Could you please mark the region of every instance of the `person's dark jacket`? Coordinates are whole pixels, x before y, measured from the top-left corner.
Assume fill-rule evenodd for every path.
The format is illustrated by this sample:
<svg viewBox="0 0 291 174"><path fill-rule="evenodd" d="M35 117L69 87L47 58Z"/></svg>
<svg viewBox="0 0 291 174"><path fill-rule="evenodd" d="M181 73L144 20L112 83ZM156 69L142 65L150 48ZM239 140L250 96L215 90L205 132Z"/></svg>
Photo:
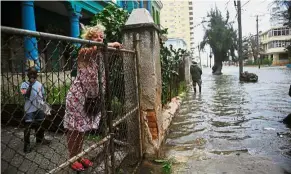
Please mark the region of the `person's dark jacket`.
<svg viewBox="0 0 291 174"><path fill-rule="evenodd" d="M290 98L291 96L291 86L290 84L289 93Z"/></svg>
<svg viewBox="0 0 291 174"><path fill-rule="evenodd" d="M193 81L196 81L201 80L202 71L200 67L199 68L197 64L194 64L190 66L190 71L192 78Z"/></svg>

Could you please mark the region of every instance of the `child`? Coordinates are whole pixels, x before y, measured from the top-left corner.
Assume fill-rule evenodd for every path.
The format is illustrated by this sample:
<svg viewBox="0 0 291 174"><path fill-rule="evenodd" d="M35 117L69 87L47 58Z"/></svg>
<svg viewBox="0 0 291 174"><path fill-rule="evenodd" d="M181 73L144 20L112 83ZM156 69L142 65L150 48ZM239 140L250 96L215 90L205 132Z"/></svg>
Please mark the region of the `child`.
<svg viewBox="0 0 291 174"><path fill-rule="evenodd" d="M24 122L25 120L24 139L24 152L27 153L31 152L30 139L30 131L33 126L35 129L36 139L36 143L48 144L51 142L49 141L44 139L44 128L41 127L41 122L45 119L45 115L42 109L42 106L44 102L44 88L42 84L38 81L36 80L37 76L37 70L32 67L28 69L28 73L27 75L30 81L24 82L21 85L21 93L24 95L25 99L24 111L25 115Z"/></svg>

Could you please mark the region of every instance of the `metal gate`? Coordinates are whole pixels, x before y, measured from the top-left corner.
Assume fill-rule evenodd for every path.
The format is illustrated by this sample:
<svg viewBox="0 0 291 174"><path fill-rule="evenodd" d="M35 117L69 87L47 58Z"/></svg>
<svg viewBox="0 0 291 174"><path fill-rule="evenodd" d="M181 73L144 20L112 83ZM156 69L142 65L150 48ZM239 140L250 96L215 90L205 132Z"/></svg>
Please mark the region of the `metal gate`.
<svg viewBox="0 0 291 174"><path fill-rule="evenodd" d="M131 173L139 162L141 158L141 144L137 74L136 61L136 55L134 51L121 49L117 50L100 43L58 35L31 31L1 26L1 32L2 36L1 41L1 127L1 173L27 173L73 173L69 165L80 157L87 156L95 165L88 169L88 173ZM98 77L99 95L101 99L101 120L97 129L91 130L85 133L85 138L82 152L72 158L69 159L66 138L66 131L63 126L63 118L66 112L66 97L79 72L77 65L78 53L81 48L91 48L96 47L99 56L91 56L95 61L98 68ZM25 50L25 43L33 38L37 39L35 40L33 49L37 50L39 57L41 69L38 76L38 80L44 85L47 103L52 106L52 110L51 115L46 115L45 120L40 123L41 127L45 130L45 138L52 140L49 145L36 144L33 129L30 137L32 148L32 152L28 153L23 153L24 121L24 98L20 91L20 86L22 82L27 81L26 70L28 62L25 56L34 50Z"/></svg>

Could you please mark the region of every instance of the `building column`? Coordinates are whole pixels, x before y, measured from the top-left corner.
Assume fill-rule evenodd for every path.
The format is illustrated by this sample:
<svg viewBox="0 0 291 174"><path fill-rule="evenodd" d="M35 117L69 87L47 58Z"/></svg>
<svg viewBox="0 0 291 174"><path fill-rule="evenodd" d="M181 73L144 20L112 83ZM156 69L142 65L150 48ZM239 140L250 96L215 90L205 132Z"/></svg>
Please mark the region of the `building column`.
<svg viewBox="0 0 291 174"><path fill-rule="evenodd" d="M76 38L80 36L80 27L79 20L82 15L81 14L81 7L74 5L72 5L70 11L71 15L70 16L70 27L71 35L69 36L74 37Z"/></svg>
<svg viewBox="0 0 291 174"><path fill-rule="evenodd" d="M140 0L139 3L139 8L144 8L143 5L143 1L145 0Z"/></svg>
<svg viewBox="0 0 291 174"><path fill-rule="evenodd" d="M80 35L80 22L79 20L82 15L81 16L81 12L82 8L76 5L72 4L71 3L69 7L70 15L70 36L76 38L78 38ZM73 63L73 65L71 75L72 77L76 77L77 75L77 63ZM82 45L78 43L73 44L77 47L79 47ZM77 55L78 53L74 51L74 52L72 53ZM76 62L77 60L78 59L74 59L73 62ZM78 56L73 56L76 57Z"/></svg>
<svg viewBox="0 0 291 174"><path fill-rule="evenodd" d="M150 0L147 1L148 5L147 4L148 8L149 9L147 9L151 15L151 10L152 12L151 8L152 9L151 5L152 7L151 2Z"/></svg>
<svg viewBox="0 0 291 174"><path fill-rule="evenodd" d="M38 50L37 41L35 37L25 37L24 43L25 61L28 65L29 67L36 64L35 68L39 71L40 71L40 63L38 57ZM22 4L22 28L27 30L36 31L35 17L34 10L34 1L23 1Z"/></svg>

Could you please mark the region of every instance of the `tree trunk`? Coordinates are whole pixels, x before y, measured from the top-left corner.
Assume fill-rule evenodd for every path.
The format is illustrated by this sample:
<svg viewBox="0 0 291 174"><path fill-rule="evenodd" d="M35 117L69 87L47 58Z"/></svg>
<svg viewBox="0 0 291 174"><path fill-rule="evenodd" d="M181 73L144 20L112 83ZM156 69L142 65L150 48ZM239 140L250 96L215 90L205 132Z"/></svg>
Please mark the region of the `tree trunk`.
<svg viewBox="0 0 291 174"><path fill-rule="evenodd" d="M222 65L223 67L222 62L222 57L219 55L222 55L214 52L214 66L212 67L212 71L213 75L220 75L222 74L221 69L222 71Z"/></svg>

